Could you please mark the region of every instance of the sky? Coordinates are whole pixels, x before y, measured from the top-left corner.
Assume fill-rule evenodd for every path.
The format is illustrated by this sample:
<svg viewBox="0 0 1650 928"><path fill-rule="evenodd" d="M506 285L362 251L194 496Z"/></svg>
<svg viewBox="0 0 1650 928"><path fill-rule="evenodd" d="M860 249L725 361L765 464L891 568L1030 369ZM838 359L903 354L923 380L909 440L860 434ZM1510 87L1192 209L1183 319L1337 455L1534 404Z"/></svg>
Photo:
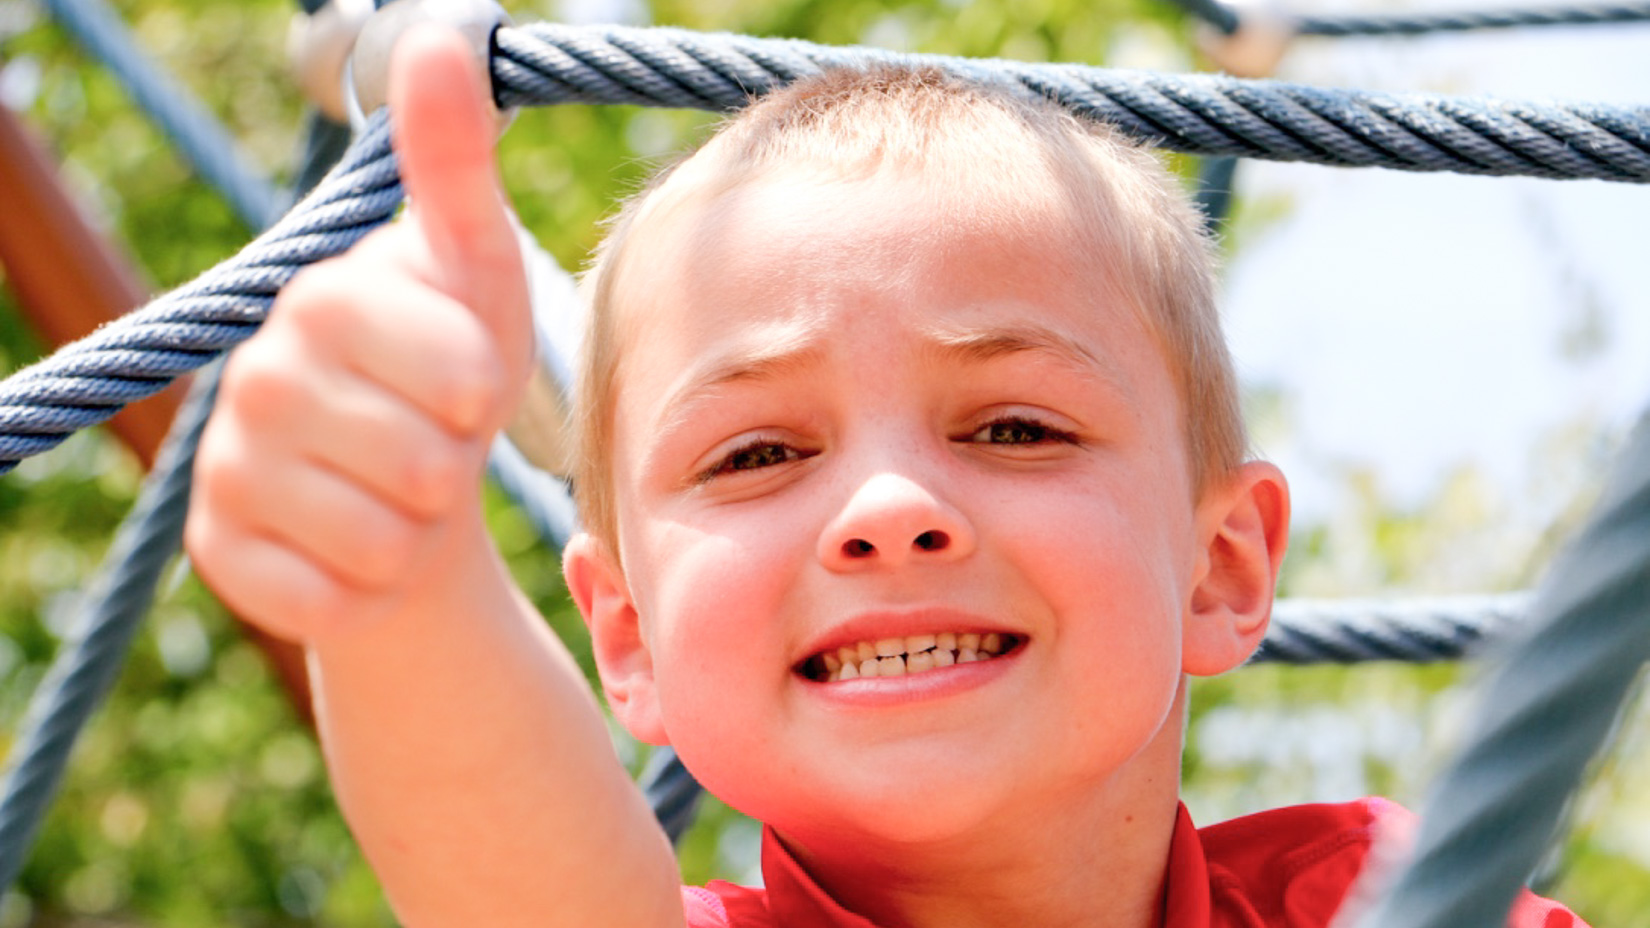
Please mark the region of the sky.
<svg viewBox="0 0 1650 928"><path fill-rule="evenodd" d="M1544 516L1576 487L1551 485L1536 448L1616 441L1650 401L1650 234L1650 186L1584 181L1487 178L1246 161L1237 184L1248 210L1236 228L1224 296L1229 331L1245 383L1282 397L1255 426L1260 449L1289 472L1302 521L1333 511L1350 469L1376 474L1382 492L1397 506L1419 505L1453 469L1474 467L1510 501L1529 500L1532 518ZM1420 38L1296 40L1277 77L1312 84L1537 100L1570 100L1650 107L1650 28L1650 24L1525 29ZM1464 9L1463 0L1420 0L1409 8ZM1324 4L1296 11L1370 10L1369 4ZM1515 8L1504 0L1485 8Z"/></svg>

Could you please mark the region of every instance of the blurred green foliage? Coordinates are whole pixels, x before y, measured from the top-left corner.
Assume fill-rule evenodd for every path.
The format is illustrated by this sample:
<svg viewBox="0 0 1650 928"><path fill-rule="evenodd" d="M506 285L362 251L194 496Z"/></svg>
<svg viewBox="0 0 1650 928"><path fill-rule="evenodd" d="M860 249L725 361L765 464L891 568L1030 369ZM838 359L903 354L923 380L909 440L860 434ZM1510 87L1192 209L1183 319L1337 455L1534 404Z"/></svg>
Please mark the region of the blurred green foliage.
<svg viewBox="0 0 1650 928"><path fill-rule="evenodd" d="M113 697L78 747L71 775L15 890L0 907L0 928L25 925L385 925L394 923L331 802L318 749L260 658L210 596L180 571L141 637ZM1413 805L1457 738L1466 701L1459 667L1252 668L1194 687L1186 766L1186 798L1201 821L1284 803L1384 792ZM0 0L0 93L45 136L75 192L160 288L171 287L234 252L249 236L218 197L197 180L109 76L50 23L33 0ZM947 53L1187 68L1193 63L1177 13L1151 0L911 0L655 0L508 3L517 21L597 17ZM0 481L0 749L12 734L140 477L131 461L103 434L87 434ZM1349 473L1346 510L1324 524L1302 527L1284 589L1326 596L1400 588L1436 593L1527 584L1559 534L1507 541L1497 529L1502 510L1466 473L1443 480L1433 506L1394 512L1372 477ZM614 199L632 189L659 158L702 135L711 118L699 113L571 106L522 114L501 148L502 166L523 218L565 267L581 266ZM243 143L248 158L279 179L291 174L304 108L284 71L283 45L293 5L285 0L125 0L116 6L153 58L197 94ZM1624 719L1620 741L1576 806L1576 826L1544 875L1545 886L1599 925L1639 924L1650 909L1650 793L1625 772L1650 762L1650 725L1641 706ZM583 628L566 602L554 562L522 518L496 497L489 502L496 534L522 585L578 650ZM683 873L690 880L748 875L758 846L755 824L711 801L681 849ZM11 370L41 353L8 297L0 292L0 370ZM1553 451L1594 464L1583 450Z"/></svg>

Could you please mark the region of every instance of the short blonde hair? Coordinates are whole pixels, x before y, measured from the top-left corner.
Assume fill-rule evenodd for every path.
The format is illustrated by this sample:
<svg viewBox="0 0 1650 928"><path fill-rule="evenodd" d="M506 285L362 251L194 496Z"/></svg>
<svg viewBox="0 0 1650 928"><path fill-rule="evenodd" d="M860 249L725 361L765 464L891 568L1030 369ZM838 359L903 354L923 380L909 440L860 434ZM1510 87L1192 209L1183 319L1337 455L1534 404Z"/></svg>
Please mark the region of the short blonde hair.
<svg viewBox="0 0 1650 928"><path fill-rule="evenodd" d="M1078 119L1052 103L995 87L974 85L934 68L880 67L830 72L775 91L729 119L702 147L659 175L620 208L581 283L589 315L576 388L574 493L587 529L618 556L617 521L613 489L613 428L626 334L620 309L635 266L638 232L668 210L803 164L830 177L862 177L890 164L915 167L949 184L979 182L968 194L996 214L1013 219L1016 193L1001 167L1031 163L1079 195L1069 206L1092 236L1094 259L1116 294L1132 306L1158 340L1180 395L1194 495L1239 466L1247 450L1235 379L1214 301L1214 256L1201 216L1159 159L1106 126Z"/></svg>

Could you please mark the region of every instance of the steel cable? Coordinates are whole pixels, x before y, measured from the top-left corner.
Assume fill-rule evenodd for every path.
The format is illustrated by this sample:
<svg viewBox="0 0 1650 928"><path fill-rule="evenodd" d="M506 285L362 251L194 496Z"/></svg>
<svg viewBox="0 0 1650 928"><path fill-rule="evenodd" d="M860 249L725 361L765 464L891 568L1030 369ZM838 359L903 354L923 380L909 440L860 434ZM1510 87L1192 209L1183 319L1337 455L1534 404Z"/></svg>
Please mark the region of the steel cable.
<svg viewBox="0 0 1650 928"><path fill-rule="evenodd" d="M901 61L937 65L974 78L1049 97L1086 116L1113 121L1138 138L1190 152L1397 168L1650 182L1650 110L1582 104L1540 104L1337 90L1204 76L1175 76L1078 66L901 55L880 51L665 29L540 25L499 30L493 67L496 93L505 104L590 102L731 108L770 88L829 66ZM182 372L200 366L249 335L261 321L275 294L302 266L339 253L395 212L402 195L381 113L312 195L234 257L190 283L0 383L0 473L58 443L72 431L105 421L121 404L158 390Z"/></svg>
<svg viewBox="0 0 1650 928"><path fill-rule="evenodd" d="M1650 657L1650 424L1642 422L1619 458L1615 472L1589 522L1556 561L1532 604L1529 632L1510 649L1481 687L1469 745L1439 780L1423 810L1417 845L1405 868L1373 910L1356 922L1357 928L1494 928L1503 924L1515 894L1537 867L1590 760L1607 740L1617 714Z"/></svg>
<svg viewBox="0 0 1650 928"><path fill-rule="evenodd" d="M207 182L221 193L248 228L263 229L280 214L281 193L239 154L240 146L199 101L147 59L135 44L119 16L101 0L41 0L57 21L112 72L135 102L160 127Z"/></svg>

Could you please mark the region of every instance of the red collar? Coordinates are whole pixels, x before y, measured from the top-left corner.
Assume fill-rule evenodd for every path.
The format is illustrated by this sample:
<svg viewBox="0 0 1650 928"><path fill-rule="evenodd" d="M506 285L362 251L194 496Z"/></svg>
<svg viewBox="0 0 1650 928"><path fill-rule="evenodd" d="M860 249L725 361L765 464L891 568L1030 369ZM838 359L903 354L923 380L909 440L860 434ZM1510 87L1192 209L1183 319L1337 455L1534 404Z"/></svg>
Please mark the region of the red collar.
<svg viewBox="0 0 1650 928"><path fill-rule="evenodd" d="M1211 924L1212 912L1208 863L1202 840L1185 806L1181 804L1178 810L1166 868L1161 928L1202 928Z"/></svg>
<svg viewBox="0 0 1650 928"><path fill-rule="evenodd" d="M1198 830L1183 805L1178 809L1166 865L1159 928L1261 928L1272 925L1324 926L1332 923L1348 891L1358 878L1376 837L1389 835L1397 839L1415 826L1411 814L1386 800L1367 799L1352 802L1293 806L1245 816ZM877 928L870 920L842 909L808 875L769 830L764 835L762 858L766 889L743 888L724 883L685 891L684 898L702 919L690 918L690 924L710 926L783 926L787 928ZM1585 925L1561 907L1525 892L1515 907L1511 925Z"/></svg>
<svg viewBox="0 0 1650 928"><path fill-rule="evenodd" d="M790 928L878 928L872 921L849 911L832 899L803 869L770 828L764 828L761 856L765 893L722 895L734 925L743 923L737 913L747 905L765 908L767 921L753 920L754 924L769 923ZM1199 834L1183 804L1178 811L1168 861L1161 928L1203 928L1209 924L1211 913L1208 868Z"/></svg>

